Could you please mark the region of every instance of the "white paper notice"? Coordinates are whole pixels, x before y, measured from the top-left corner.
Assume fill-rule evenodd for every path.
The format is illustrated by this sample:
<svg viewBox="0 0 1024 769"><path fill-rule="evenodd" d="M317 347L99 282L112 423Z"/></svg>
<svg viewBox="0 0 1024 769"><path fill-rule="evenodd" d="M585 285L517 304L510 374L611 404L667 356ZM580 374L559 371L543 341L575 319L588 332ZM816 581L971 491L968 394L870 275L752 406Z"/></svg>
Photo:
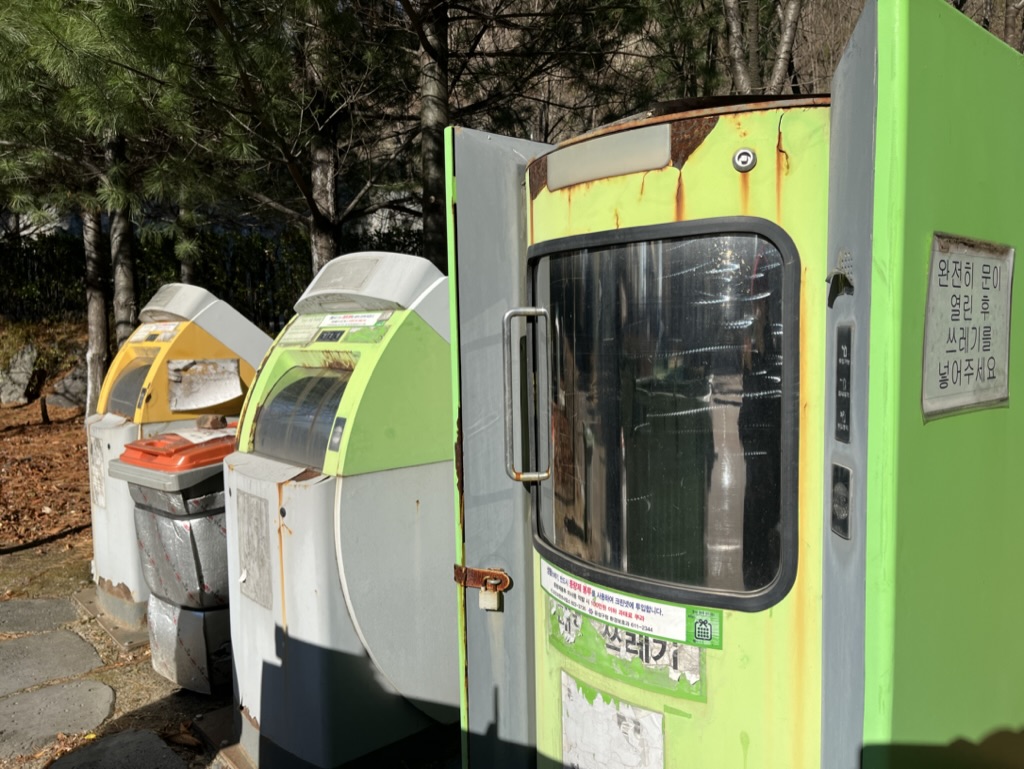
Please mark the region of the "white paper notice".
<svg viewBox="0 0 1024 769"><path fill-rule="evenodd" d="M600 621L652 636L674 641L687 642L687 611L686 607L633 596L588 583L553 566L542 560L541 565L542 588L555 599L575 610Z"/></svg>
<svg viewBox="0 0 1024 769"><path fill-rule="evenodd" d="M1003 404L1008 400L1009 344L1014 250L1010 247L936 233L933 238L924 335L922 397L922 409L925 416L935 416L950 412Z"/></svg>

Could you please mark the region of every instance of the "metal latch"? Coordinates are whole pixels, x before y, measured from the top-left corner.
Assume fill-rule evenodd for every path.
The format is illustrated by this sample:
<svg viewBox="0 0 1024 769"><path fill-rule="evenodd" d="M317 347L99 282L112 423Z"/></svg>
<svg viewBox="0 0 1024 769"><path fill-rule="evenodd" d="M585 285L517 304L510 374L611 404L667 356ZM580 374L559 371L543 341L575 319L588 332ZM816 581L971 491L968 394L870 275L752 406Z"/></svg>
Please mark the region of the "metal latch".
<svg viewBox="0 0 1024 769"><path fill-rule="evenodd" d="M479 589L479 607L484 610L491 611L502 611L502 594L510 588L512 584L511 577L504 571L500 569L487 569L466 567L456 564L454 568L454 580L462 587Z"/></svg>

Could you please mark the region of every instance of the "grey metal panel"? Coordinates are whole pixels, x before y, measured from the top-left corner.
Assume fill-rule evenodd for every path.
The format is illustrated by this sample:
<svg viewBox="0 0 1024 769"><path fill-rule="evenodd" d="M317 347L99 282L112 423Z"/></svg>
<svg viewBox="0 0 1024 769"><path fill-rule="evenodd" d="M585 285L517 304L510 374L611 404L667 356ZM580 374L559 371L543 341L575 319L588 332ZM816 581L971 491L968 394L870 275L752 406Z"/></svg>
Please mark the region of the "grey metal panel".
<svg viewBox="0 0 1024 769"><path fill-rule="evenodd" d="M467 692L470 766L476 767L528 767L534 759L533 578L529 495L527 487L510 480L504 470L502 380L502 318L507 309L527 303L524 175L527 162L549 149L547 145L501 137L464 129L455 129L453 138L456 193L456 267L458 298L465 566L499 568L509 572L514 586L504 596L503 612L481 611L474 590L466 596ZM513 365L519 368L518 349L513 349Z"/></svg>
<svg viewBox="0 0 1024 769"><path fill-rule="evenodd" d="M432 722L402 698L375 668L366 653L349 614L342 589L334 545L335 507L343 492L344 479L306 472L306 468L236 451L224 460L230 619L237 705L243 711L241 742L260 765L333 767L427 727ZM280 763L263 760L271 749L287 755ZM253 581L262 581L263 587L252 591Z"/></svg>
<svg viewBox="0 0 1024 769"><path fill-rule="evenodd" d="M169 283L161 286L140 312L139 317L141 322L180 321L191 320L208 307L219 300L211 293L198 286L179 283Z"/></svg>
<svg viewBox="0 0 1024 769"><path fill-rule="evenodd" d="M600 136L600 141L584 140L562 148L548 157L547 188L552 191L588 181L663 168L671 161L671 143L670 124L664 123L647 127Z"/></svg>
<svg viewBox="0 0 1024 769"><path fill-rule="evenodd" d="M822 766L831 769L858 769L863 733L865 682L864 678L866 535L865 485L867 458L868 359L870 312L876 104L877 98L877 9L875 0L869 0L833 79L830 146L829 234L828 249L831 270L842 270L853 285L853 293L837 295L833 307L826 310L826 385L824 487L823 601ZM848 443L837 438L837 327L851 326L852 344ZM832 531L833 464L850 469L849 500L849 540Z"/></svg>
<svg viewBox="0 0 1024 769"><path fill-rule="evenodd" d="M356 632L377 668L398 692L432 717L448 723L458 719L459 689L457 590L450 571L455 559L452 463L447 461L345 477L335 517L335 542L342 588Z"/></svg>
<svg viewBox="0 0 1024 769"><path fill-rule="evenodd" d="M218 464L176 472L166 472L158 469L129 464L116 457L110 461L108 467L108 477L125 481L154 490L169 492L180 492L189 490L203 481L220 474L223 468ZM176 508L165 508L166 512L172 513L177 512Z"/></svg>
<svg viewBox="0 0 1024 769"><path fill-rule="evenodd" d="M451 340L450 325L449 290L447 276L438 279L413 302L409 309L417 314L449 344Z"/></svg>
<svg viewBox="0 0 1024 769"><path fill-rule="evenodd" d="M273 340L238 311L226 302L217 300L195 316L194 322L212 336L217 339L255 369L259 367Z"/></svg>
<svg viewBox="0 0 1024 769"><path fill-rule="evenodd" d="M296 303L294 308L299 315L323 312L350 312L368 310L407 309L442 276L435 266L421 257L395 253L374 251L357 253L336 257L323 267Z"/></svg>

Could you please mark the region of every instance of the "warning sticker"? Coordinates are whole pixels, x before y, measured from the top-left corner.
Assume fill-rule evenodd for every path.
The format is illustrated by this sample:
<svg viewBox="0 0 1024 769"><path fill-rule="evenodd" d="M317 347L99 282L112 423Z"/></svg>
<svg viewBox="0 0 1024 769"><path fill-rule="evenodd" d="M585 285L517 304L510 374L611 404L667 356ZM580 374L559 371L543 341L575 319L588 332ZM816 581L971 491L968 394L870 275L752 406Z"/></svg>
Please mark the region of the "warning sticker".
<svg viewBox="0 0 1024 769"><path fill-rule="evenodd" d="M922 409L925 416L935 416L958 411L1002 404L1008 401L1009 344L1014 252L1012 247L936 233L933 239L928 288L924 338L922 390Z"/></svg>
<svg viewBox="0 0 1024 769"><path fill-rule="evenodd" d="M574 610L605 623L657 638L714 649L722 649L722 610L698 608L663 602L622 593L586 582L541 560L541 583L544 590L554 599Z"/></svg>

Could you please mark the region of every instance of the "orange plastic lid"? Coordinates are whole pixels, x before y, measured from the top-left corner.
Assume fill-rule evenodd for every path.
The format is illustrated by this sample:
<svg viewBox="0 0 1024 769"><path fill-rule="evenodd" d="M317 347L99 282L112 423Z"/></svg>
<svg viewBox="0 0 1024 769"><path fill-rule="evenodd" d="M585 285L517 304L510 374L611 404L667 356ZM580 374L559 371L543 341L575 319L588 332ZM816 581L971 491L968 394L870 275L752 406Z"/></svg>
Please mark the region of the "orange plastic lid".
<svg viewBox="0 0 1024 769"><path fill-rule="evenodd" d="M234 425L229 429L206 430L192 429L185 432L185 436L174 433L167 433L131 442L126 447L119 459L124 463L167 472L178 472L208 466L220 462L235 449ZM210 437L204 441L202 433L209 433Z"/></svg>

